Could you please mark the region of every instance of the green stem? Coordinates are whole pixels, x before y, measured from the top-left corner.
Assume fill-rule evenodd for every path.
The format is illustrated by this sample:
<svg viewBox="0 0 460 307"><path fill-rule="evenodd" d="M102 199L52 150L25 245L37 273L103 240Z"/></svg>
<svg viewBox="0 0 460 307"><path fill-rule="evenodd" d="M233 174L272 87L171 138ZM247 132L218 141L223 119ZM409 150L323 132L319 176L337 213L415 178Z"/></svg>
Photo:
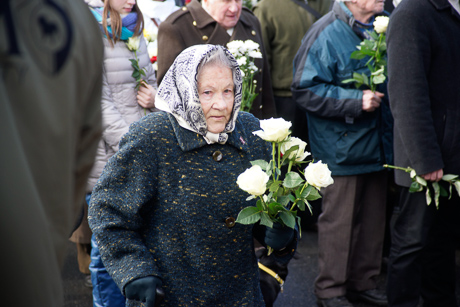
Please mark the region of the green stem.
<svg viewBox="0 0 460 307"><path fill-rule="evenodd" d="M291 170L293 163L292 159L291 161L290 159L287 172L288 174Z"/></svg>
<svg viewBox="0 0 460 307"><path fill-rule="evenodd" d="M400 170L402 170L406 172L411 172L412 169L408 168L405 168L391 165L385 164L384 163L383 167L388 168Z"/></svg>
<svg viewBox="0 0 460 307"><path fill-rule="evenodd" d="M276 143L274 142L272 142L272 152L273 168L272 173L273 179L275 182L276 178L276 162L275 157Z"/></svg>

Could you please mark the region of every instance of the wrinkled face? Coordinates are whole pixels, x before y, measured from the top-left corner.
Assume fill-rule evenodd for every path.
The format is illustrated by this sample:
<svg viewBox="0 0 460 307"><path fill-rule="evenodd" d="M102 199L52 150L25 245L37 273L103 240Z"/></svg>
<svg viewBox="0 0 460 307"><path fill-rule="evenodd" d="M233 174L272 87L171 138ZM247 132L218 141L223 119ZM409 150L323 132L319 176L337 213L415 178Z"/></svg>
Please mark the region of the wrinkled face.
<svg viewBox="0 0 460 307"><path fill-rule="evenodd" d="M131 12L133 8L133 7L136 3L136 0L107 0L110 2L110 6L121 15L125 15Z"/></svg>
<svg viewBox="0 0 460 307"><path fill-rule="evenodd" d="M214 133L219 133L223 131L231 116L234 102L234 85L232 72L230 68L221 66L219 65L212 64L203 66L198 77L198 92L200 101L206 121L208 131Z"/></svg>
<svg viewBox="0 0 460 307"><path fill-rule="evenodd" d="M242 0L203 0L209 13L213 18L215 20L226 30L234 27L238 21L240 17L242 8Z"/></svg>
<svg viewBox="0 0 460 307"><path fill-rule="evenodd" d="M354 2L359 10L360 10L362 14L369 14L374 15L383 12L385 0L354 0L351 2Z"/></svg>

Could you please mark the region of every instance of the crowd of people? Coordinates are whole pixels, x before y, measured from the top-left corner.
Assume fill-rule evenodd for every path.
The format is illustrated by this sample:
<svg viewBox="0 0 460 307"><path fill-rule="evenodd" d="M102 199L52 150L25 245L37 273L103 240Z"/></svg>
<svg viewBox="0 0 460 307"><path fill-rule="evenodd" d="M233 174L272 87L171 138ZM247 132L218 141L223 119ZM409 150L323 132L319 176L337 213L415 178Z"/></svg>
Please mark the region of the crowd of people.
<svg viewBox="0 0 460 307"><path fill-rule="evenodd" d="M413 175L401 170L388 170L384 164L413 169L424 180L444 185L443 174L460 175L460 35L460 8L458 0L283 0L261 0L246 8L242 0L160 1L135 0L31 1L4 1L0 8L0 40L6 44L0 48L2 128L1 140L6 144L1 161L2 238L8 248L2 258L9 267L6 271L7 287L2 288L9 306L63 306L60 272L68 238L77 244L79 268L93 292L93 306L273 306L273 295L262 292L256 248L269 246L275 250L266 256L285 269L295 254L300 236L298 228L235 224L239 212L248 205L247 194L236 185L236 178L256 160L270 160L272 147L252 132L260 129L260 120L279 116L292 123L292 134L306 142L313 158L328 165L334 184L321 189L320 213L317 220L318 242L318 275L314 284L303 286L314 291L319 307L349 307L355 300L378 306L397 306L456 307L455 253L460 244L460 192L440 197L440 203L428 205L425 192L412 192ZM367 57L360 59L350 57L374 29L374 21L381 16L389 17L386 42L387 79L374 90L345 81L355 73L371 76ZM258 43L262 57L255 59L255 99L250 112L240 112L244 76L234 55L225 46L234 40L251 40ZM386 234L389 228L387 287L379 290L375 281L381 270ZM398 186L396 204L388 211L390 186Z"/></svg>

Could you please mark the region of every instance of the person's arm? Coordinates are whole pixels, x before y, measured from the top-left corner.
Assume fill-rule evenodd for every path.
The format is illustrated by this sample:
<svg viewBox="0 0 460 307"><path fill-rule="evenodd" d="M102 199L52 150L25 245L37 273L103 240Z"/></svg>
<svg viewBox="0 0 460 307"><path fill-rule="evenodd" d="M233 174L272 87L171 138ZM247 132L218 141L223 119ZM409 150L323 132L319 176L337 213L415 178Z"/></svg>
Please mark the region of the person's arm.
<svg viewBox="0 0 460 307"><path fill-rule="evenodd" d="M307 111L322 117L350 118L353 119L358 117L362 114L363 108L363 91L349 87L343 87L336 84L336 80L337 72L335 66L336 59L332 56L333 51L328 49L334 44L330 43L310 48L314 38L305 37L303 42L294 60L294 76L291 88L296 103L303 109Z"/></svg>
<svg viewBox="0 0 460 307"><path fill-rule="evenodd" d="M160 24L158 34L158 53L157 62L158 66L157 75L157 82L159 86L164 76L170 67L173 63L175 59L186 47L185 43L182 37L181 31L178 27L171 23L167 21Z"/></svg>
<svg viewBox="0 0 460 307"><path fill-rule="evenodd" d="M113 95L107 80L107 76L104 70L102 84L101 111L102 109L102 137L107 146L109 146L115 153L118 149L119 142L121 138L129 129L129 125L123 118L116 107L113 101Z"/></svg>
<svg viewBox="0 0 460 307"><path fill-rule="evenodd" d="M423 18L412 12L404 9L395 11L390 19L387 35L389 93L391 110L394 117L395 128L407 154L410 165L401 165L405 167L410 166L419 174L427 174L440 170L444 167L440 148L434 126L432 111L433 107L430 98L430 89L428 77L431 64L431 48L433 44L430 40L439 39L430 36L431 32Z"/></svg>
<svg viewBox="0 0 460 307"><path fill-rule="evenodd" d="M158 173L153 141L154 136L150 133L148 121L149 117L145 117L138 122L134 123L129 131L120 142L120 149L107 163L101 176L93 191L88 213L88 220L91 228L96 238L105 267L119 287L124 292L126 284L133 280L148 276L162 277L154 261L154 255L146 246L140 231L145 227L145 222L141 213L146 204L153 206L151 199L155 199Z"/></svg>

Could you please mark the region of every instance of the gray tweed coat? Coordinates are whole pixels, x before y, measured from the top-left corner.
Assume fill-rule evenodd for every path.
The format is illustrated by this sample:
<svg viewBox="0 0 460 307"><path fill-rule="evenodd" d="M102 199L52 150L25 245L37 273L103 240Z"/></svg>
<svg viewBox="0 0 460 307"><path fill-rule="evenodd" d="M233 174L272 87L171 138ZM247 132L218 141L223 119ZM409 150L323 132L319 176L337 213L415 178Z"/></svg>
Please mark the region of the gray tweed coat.
<svg viewBox="0 0 460 307"><path fill-rule="evenodd" d="M253 135L253 131L260 129L258 120L252 114L240 112L236 122L236 126L225 145L217 144L208 145L201 135L180 127L173 116L164 112L147 115L129 128L130 132L122 139L118 153L109 160L98 183L93 191L89 214L89 222L98 242L103 261L108 271L124 293L124 287L131 280L150 275L160 276L166 293L165 306L265 306L260 290L257 262L253 249L253 227L239 224L229 227L225 220L229 217L236 217L241 209L252 204L245 199L250 195L238 188L236 181L238 175L251 166L250 161L258 159L270 160L270 148L268 143ZM221 152L220 161L216 153Z"/></svg>

